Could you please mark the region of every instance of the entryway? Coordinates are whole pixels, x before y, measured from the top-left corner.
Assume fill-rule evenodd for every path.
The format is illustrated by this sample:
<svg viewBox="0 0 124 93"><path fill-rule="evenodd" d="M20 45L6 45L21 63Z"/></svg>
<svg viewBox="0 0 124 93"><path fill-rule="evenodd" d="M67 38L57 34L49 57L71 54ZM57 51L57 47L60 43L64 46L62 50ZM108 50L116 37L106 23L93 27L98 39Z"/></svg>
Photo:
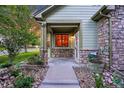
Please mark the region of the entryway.
<svg viewBox="0 0 124 93"><path fill-rule="evenodd" d="M75 74L74 69L73 71L73 66L79 66L75 63L74 59L64 58L51 58L50 60L49 58L49 62L48 65L49 63L49 68L44 80L43 81L41 85L38 87L43 88L80 88L79 83Z"/></svg>
<svg viewBox="0 0 124 93"><path fill-rule="evenodd" d="M48 43L47 43L48 45L48 58L73 58L77 61L79 57L79 33L80 23L71 23L69 20L68 23L47 23L47 35L48 41L47 39Z"/></svg>

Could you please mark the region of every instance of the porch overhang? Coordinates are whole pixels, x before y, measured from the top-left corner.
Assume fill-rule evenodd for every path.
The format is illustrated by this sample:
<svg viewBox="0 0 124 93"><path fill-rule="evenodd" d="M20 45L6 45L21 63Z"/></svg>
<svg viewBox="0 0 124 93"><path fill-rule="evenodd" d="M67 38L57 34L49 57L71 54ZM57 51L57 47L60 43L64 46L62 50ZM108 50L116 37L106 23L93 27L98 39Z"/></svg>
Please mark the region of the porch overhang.
<svg viewBox="0 0 124 93"><path fill-rule="evenodd" d="M48 24L48 28L52 30L49 30L53 32L51 33L73 33L73 34L77 32L79 27L79 24L71 24L73 23L69 24L67 24L63 23L65 24L62 23L60 24Z"/></svg>

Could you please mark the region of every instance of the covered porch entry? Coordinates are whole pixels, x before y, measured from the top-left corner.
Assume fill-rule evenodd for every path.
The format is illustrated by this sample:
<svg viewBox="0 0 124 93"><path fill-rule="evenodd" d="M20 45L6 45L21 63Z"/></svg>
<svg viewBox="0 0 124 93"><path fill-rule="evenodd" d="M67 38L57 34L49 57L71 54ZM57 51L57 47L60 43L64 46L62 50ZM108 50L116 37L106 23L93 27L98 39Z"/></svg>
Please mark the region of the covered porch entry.
<svg viewBox="0 0 124 93"><path fill-rule="evenodd" d="M75 58L73 59L78 60L79 54L79 25L81 24L77 23L62 23L64 22L60 23L48 22L47 25L47 44L48 54L48 58Z"/></svg>

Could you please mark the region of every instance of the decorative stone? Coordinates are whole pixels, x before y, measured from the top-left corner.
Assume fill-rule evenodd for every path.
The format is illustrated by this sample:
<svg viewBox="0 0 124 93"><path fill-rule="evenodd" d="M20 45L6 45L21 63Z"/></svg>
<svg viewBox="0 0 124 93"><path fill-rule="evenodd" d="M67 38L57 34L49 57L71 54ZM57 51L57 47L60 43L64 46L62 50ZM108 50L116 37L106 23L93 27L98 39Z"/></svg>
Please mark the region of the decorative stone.
<svg viewBox="0 0 124 93"><path fill-rule="evenodd" d="M53 48L52 50L51 48L52 57L73 57L74 55L74 49L67 49L69 48L65 49L59 49L61 48L57 49L59 48Z"/></svg>
<svg viewBox="0 0 124 93"><path fill-rule="evenodd" d="M109 77L108 82L108 83L112 84L112 81Z"/></svg>
<svg viewBox="0 0 124 93"><path fill-rule="evenodd" d="M95 87L95 82L93 77L89 69L85 67L75 67L74 70L79 81L81 89L82 88L90 88Z"/></svg>
<svg viewBox="0 0 124 93"><path fill-rule="evenodd" d="M2 84L0 84L0 88L2 88Z"/></svg>
<svg viewBox="0 0 124 93"><path fill-rule="evenodd" d="M15 86L12 84L10 84L6 87L9 88L13 88Z"/></svg>
<svg viewBox="0 0 124 93"><path fill-rule="evenodd" d="M106 75L107 76L109 77L110 75L111 74L107 72Z"/></svg>
<svg viewBox="0 0 124 93"><path fill-rule="evenodd" d="M109 12L108 15L110 15L112 19L112 40L113 48L112 46L113 50L112 48L113 52L112 63L115 64L117 63L118 66L113 66L117 69L122 63L124 64L124 55L122 56L120 55L124 53L124 19L123 21L124 15L124 6L120 5L116 5L115 8L115 10ZM109 29L108 31L109 27L109 26L105 24L108 24L108 19L104 17L97 22L98 40L99 46L103 48L103 50L105 46L110 44L108 43L110 42L105 41L108 40L109 36ZM105 59L110 57L109 56L108 53L106 53L104 54L100 54L106 56L102 58L104 59L102 60L104 63L108 63L110 61ZM122 66L121 70L123 68ZM102 51L104 52L104 50ZM119 64L120 62L121 64Z"/></svg>

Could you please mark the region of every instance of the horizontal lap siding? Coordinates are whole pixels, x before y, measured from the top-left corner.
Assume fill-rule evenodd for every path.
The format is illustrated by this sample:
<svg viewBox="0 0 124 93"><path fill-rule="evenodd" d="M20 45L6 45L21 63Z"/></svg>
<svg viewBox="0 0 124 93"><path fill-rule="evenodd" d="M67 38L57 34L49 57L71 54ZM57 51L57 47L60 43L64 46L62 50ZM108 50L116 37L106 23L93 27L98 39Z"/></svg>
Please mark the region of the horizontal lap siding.
<svg viewBox="0 0 124 93"><path fill-rule="evenodd" d="M84 49L96 49L97 47L97 34L96 27L96 23L91 20L91 18L93 15L94 14L102 7L100 6L73 6L69 5L71 6L63 6L55 10L50 14L47 17L48 22L50 20L81 20L80 29L81 33L80 36L83 40L80 41L80 47Z"/></svg>

